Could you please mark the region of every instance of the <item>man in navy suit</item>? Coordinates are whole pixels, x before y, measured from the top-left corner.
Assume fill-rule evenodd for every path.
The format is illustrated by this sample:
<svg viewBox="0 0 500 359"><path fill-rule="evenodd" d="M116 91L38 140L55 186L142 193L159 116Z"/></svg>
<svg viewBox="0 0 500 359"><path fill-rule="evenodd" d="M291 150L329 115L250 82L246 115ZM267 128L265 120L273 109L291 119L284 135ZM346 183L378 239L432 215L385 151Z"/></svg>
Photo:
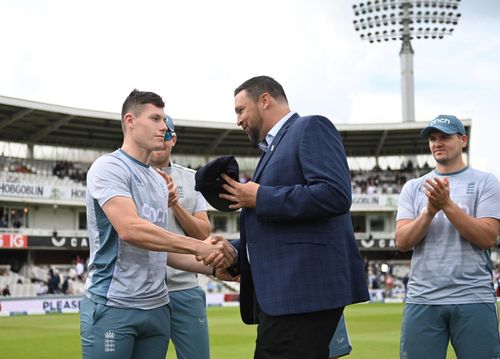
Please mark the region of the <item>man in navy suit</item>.
<svg viewBox="0 0 500 359"><path fill-rule="evenodd" d="M253 144L264 150L251 181L243 184L224 175L226 193L219 196L234 202L230 207L234 209L242 208L240 222L241 239L238 243L241 278L240 310L243 321L248 324L258 323L256 346L254 358L321 359L328 358L328 346L345 305L369 300L362 260L355 241L349 210L352 200L350 175L341 138L331 120L321 116L301 116L291 111L282 86L270 77L260 76L247 80L235 90L235 109L237 116L237 124L243 128Z"/></svg>

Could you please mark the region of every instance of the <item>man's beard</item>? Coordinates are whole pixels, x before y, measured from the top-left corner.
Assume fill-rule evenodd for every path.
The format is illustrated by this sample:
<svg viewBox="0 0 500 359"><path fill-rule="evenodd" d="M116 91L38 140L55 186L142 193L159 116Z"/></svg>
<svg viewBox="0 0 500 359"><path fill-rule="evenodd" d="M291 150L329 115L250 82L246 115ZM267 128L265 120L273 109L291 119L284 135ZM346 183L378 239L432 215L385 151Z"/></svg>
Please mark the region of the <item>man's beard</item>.
<svg viewBox="0 0 500 359"><path fill-rule="evenodd" d="M249 138L253 147L258 148L258 145L260 141L259 138L259 131L256 129L251 129L248 135Z"/></svg>
<svg viewBox="0 0 500 359"><path fill-rule="evenodd" d="M450 158L446 157L442 158L438 158L440 159L434 158L435 161L441 165L444 165L442 166L449 164L451 162Z"/></svg>

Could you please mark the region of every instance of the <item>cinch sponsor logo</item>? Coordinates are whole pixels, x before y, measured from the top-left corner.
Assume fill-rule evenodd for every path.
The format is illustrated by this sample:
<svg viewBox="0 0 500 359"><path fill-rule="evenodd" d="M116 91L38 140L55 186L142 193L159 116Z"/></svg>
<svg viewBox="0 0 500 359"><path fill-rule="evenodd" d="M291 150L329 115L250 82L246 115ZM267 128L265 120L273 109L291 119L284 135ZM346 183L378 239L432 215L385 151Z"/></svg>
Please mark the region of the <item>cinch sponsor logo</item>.
<svg viewBox="0 0 500 359"><path fill-rule="evenodd" d="M458 201L457 205L464 213L469 214L470 214L470 210L468 206L459 202ZM440 212L436 213L435 218L443 217L444 219L445 217L447 218L443 211L438 211ZM425 212L426 211L426 207L423 207L420 212L421 214Z"/></svg>
<svg viewBox="0 0 500 359"><path fill-rule="evenodd" d="M141 209L141 211L142 217L154 223L166 223L166 213L165 208L161 207L162 208L156 208L146 203L144 203Z"/></svg>
<svg viewBox="0 0 500 359"><path fill-rule="evenodd" d="M445 118L437 118L433 120L430 125L433 126L431 125L440 124L449 124L451 123L449 119Z"/></svg>

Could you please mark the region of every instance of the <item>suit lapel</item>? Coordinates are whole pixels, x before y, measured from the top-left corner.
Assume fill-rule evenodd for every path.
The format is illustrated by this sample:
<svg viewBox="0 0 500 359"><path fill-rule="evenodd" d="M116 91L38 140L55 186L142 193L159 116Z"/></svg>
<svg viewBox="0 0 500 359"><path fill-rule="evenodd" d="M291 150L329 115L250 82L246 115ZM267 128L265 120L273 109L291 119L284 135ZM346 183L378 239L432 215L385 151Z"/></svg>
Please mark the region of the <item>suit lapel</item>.
<svg viewBox="0 0 500 359"><path fill-rule="evenodd" d="M265 151L262 151L257 165L253 176L252 179L252 181L254 181L257 173L262 162L264 157L265 157L266 153Z"/></svg>
<svg viewBox="0 0 500 359"><path fill-rule="evenodd" d="M253 180L254 182L258 182L258 180L263 170L274 153L289 127L299 116L298 114L294 114L290 119L285 122L285 123L279 131L267 151L267 152L263 153L256 168L255 175L254 173Z"/></svg>

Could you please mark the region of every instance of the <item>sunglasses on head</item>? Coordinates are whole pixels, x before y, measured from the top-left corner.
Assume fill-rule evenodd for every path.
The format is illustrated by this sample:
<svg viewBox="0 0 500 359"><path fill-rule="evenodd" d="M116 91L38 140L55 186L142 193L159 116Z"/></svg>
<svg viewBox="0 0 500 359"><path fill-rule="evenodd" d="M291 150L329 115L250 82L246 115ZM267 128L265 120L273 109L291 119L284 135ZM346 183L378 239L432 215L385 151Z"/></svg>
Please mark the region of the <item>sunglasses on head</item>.
<svg viewBox="0 0 500 359"><path fill-rule="evenodd" d="M164 137L164 141L168 141L172 140L172 139L175 134L175 132L173 132L169 129L167 129L167 131L165 133Z"/></svg>
<svg viewBox="0 0 500 359"><path fill-rule="evenodd" d="M174 126L173 121L173 119L167 115L164 120L167 127L167 131L165 132L164 139L165 141L169 141L176 135Z"/></svg>

